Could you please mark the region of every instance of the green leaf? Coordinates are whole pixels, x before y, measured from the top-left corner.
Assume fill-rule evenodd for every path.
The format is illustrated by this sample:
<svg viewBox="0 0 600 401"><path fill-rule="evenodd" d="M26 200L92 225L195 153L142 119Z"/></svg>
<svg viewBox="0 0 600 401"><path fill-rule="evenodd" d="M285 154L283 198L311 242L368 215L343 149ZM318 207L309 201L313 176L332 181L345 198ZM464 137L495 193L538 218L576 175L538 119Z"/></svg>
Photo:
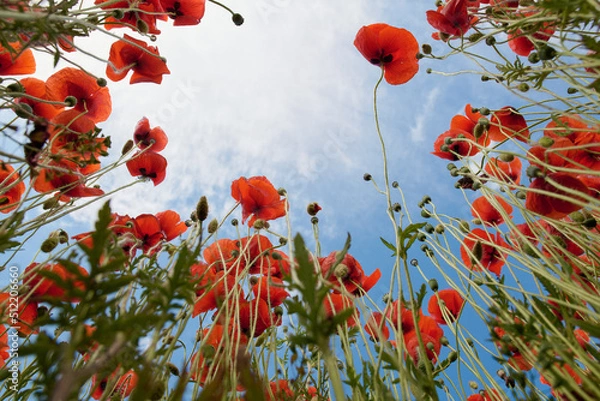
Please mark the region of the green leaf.
<svg viewBox="0 0 600 401"><path fill-rule="evenodd" d="M380 237L381 242L389 249L393 252L392 257L395 256L397 251L395 246L389 242L384 239L385 238Z"/></svg>

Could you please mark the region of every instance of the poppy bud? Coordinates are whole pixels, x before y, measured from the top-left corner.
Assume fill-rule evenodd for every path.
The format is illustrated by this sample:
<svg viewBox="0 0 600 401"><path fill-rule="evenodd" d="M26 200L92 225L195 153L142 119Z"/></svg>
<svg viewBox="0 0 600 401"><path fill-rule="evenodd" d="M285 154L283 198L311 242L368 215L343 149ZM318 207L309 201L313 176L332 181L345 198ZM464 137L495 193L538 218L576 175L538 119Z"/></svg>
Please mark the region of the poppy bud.
<svg viewBox="0 0 600 401"><path fill-rule="evenodd" d="M515 157L514 154L510 153L502 153L498 158L502 161L508 163L509 163L513 161Z"/></svg>
<svg viewBox="0 0 600 401"><path fill-rule="evenodd" d="M426 235L424 233L420 232L418 233L417 234L416 239L421 242L425 241L426 239Z"/></svg>
<svg viewBox="0 0 600 401"><path fill-rule="evenodd" d="M528 57L528 61L533 64L535 64L539 62L540 60L539 54L536 52L531 52Z"/></svg>
<svg viewBox="0 0 600 401"><path fill-rule="evenodd" d="M238 226L239 222L238 220L234 218L234 219L231 220L231 225L235 227L236 226Z"/></svg>
<svg viewBox="0 0 600 401"><path fill-rule="evenodd" d="M96 81L98 85L98 86L102 87L106 87L108 83L106 79L101 77L98 77Z"/></svg>
<svg viewBox="0 0 600 401"><path fill-rule="evenodd" d="M526 83L522 83L517 86L517 88L522 92L527 92L530 88L528 84Z"/></svg>
<svg viewBox="0 0 600 401"><path fill-rule="evenodd" d="M437 292L439 287L438 282L436 279L430 279L428 282L428 284L431 290L435 292Z"/></svg>
<svg viewBox="0 0 600 401"><path fill-rule="evenodd" d="M446 336L442 336L440 339L440 344L444 346L448 346L450 343L447 337Z"/></svg>
<svg viewBox="0 0 600 401"><path fill-rule="evenodd" d="M547 148L551 147L554 143L555 142L552 138L544 136L545 137L540 138L540 139L538 142L539 145L545 148Z"/></svg>
<svg viewBox="0 0 600 401"><path fill-rule="evenodd" d="M348 276L349 272L349 268L344 264L340 264L334 268L334 275L338 278L342 279Z"/></svg>
<svg viewBox="0 0 600 401"><path fill-rule="evenodd" d="M314 216L322 209L318 203L314 202L311 202L307 207L307 212L310 216Z"/></svg>
<svg viewBox="0 0 600 401"><path fill-rule="evenodd" d="M254 223L252 227L258 230L265 228L266 229L268 229L270 227L269 223L266 221L261 219L257 219Z"/></svg>
<svg viewBox="0 0 600 401"><path fill-rule="evenodd" d="M506 372L504 370L500 369L497 372L498 377L501 377L499 378L504 379L506 376Z"/></svg>
<svg viewBox="0 0 600 401"><path fill-rule="evenodd" d="M232 16L232 20L233 22L236 26L240 26L244 23L244 19L242 15L238 13L234 13Z"/></svg>
<svg viewBox="0 0 600 401"><path fill-rule="evenodd" d="M578 211L571 213L569 216L573 221L579 223L583 223L585 220L586 219L584 215L579 211Z"/></svg>
<svg viewBox="0 0 600 401"><path fill-rule="evenodd" d="M478 389L479 386L478 385L475 381L469 381L469 386L474 390Z"/></svg>
<svg viewBox="0 0 600 401"><path fill-rule="evenodd" d="M400 204L398 203L394 203L392 206L392 210L395 212L399 213L402 209Z"/></svg>
<svg viewBox="0 0 600 401"><path fill-rule="evenodd" d="M16 82L11 84L6 87L7 92L23 93L24 92L24 88L23 85L18 82Z"/></svg>
<svg viewBox="0 0 600 401"><path fill-rule="evenodd" d="M391 294L387 293L389 294L385 294L382 298L382 300L384 303L388 303L393 301L393 299L391 295Z"/></svg>
<svg viewBox="0 0 600 401"><path fill-rule="evenodd" d="M557 51L552 47L546 44L546 45L541 46L541 47L538 52L539 58L541 60L550 60L556 57L557 53Z"/></svg>
<svg viewBox="0 0 600 401"><path fill-rule="evenodd" d="M136 23L136 27L139 32L143 34L144 34L148 33L149 29L149 27L147 23L143 20L142 19L138 19Z"/></svg>
<svg viewBox="0 0 600 401"><path fill-rule="evenodd" d="M427 44L423 44L421 47L422 53L428 55L430 55L432 53L432 49L431 45Z"/></svg>
<svg viewBox="0 0 600 401"><path fill-rule="evenodd" d="M479 113L482 115L486 116L490 114L491 113L490 109L486 107L483 107L479 109Z"/></svg>
<svg viewBox="0 0 600 401"><path fill-rule="evenodd" d="M589 229L595 228L597 224L597 222L595 218L591 217L583 221L583 226Z"/></svg>
<svg viewBox="0 0 600 401"><path fill-rule="evenodd" d="M544 175L539 167L532 165L528 167L527 166L526 173L529 178L540 178L544 176Z"/></svg>
<svg viewBox="0 0 600 401"><path fill-rule="evenodd" d="M485 127L481 124L477 123L479 124L476 124L473 130L473 135L475 139L479 139L485 132Z"/></svg>
<svg viewBox="0 0 600 401"><path fill-rule="evenodd" d="M469 42L473 43L479 41L483 36L483 34L478 32L472 34L467 38Z"/></svg>
<svg viewBox="0 0 600 401"><path fill-rule="evenodd" d="M212 220L211 220L207 228L208 233L211 234L212 234L217 231L219 224L218 220L216 218Z"/></svg>
<svg viewBox="0 0 600 401"><path fill-rule="evenodd" d="M429 223L427 223L423 228L423 230L429 234L432 234L434 231L435 230L433 226Z"/></svg>
<svg viewBox="0 0 600 401"><path fill-rule="evenodd" d="M491 46L495 45L496 41L496 40L494 36L488 36L485 40L486 45Z"/></svg>
<svg viewBox="0 0 600 401"><path fill-rule="evenodd" d="M18 117L24 118L28 118L32 115L33 111L30 105L26 103L20 103L15 106L13 110Z"/></svg>
<svg viewBox="0 0 600 401"><path fill-rule="evenodd" d="M522 199L522 200L526 199L526 195L525 191L524 191L518 190L520 191L516 191L515 195L518 199Z"/></svg>
<svg viewBox="0 0 600 401"><path fill-rule="evenodd" d="M255 286L258 282L259 280L257 276L251 276L249 280L249 283L251 286Z"/></svg>
<svg viewBox="0 0 600 401"><path fill-rule="evenodd" d="M479 262L483 256L483 247L481 241L477 241L474 246L472 250L473 257L472 258L473 263L475 264Z"/></svg>
<svg viewBox="0 0 600 401"><path fill-rule="evenodd" d="M399 183L397 181L393 181L391 184L391 185L393 188L397 188L399 187Z"/></svg>
<svg viewBox="0 0 600 401"><path fill-rule="evenodd" d="M318 224L319 220L318 217L314 216L311 219L311 223L314 225Z"/></svg>
<svg viewBox="0 0 600 401"><path fill-rule="evenodd" d="M437 224L435 228L435 232L438 234L443 234L445 232L445 228L443 224Z"/></svg>
<svg viewBox="0 0 600 401"><path fill-rule="evenodd" d="M366 172L363 176L363 179L366 181L370 181L372 179L372 175L367 173Z"/></svg>
<svg viewBox="0 0 600 401"><path fill-rule="evenodd" d="M134 144L133 140L129 139L124 145L121 151L121 154L124 155L131 151L134 145Z"/></svg>
<svg viewBox="0 0 600 401"><path fill-rule="evenodd" d="M116 19L123 19L125 14L123 13L125 12L121 9L114 9L112 12L113 17Z"/></svg>
<svg viewBox="0 0 600 401"><path fill-rule="evenodd" d="M448 354L448 358L447 359L451 362L453 362L457 360L458 359L458 355L456 351L452 351Z"/></svg>
<svg viewBox="0 0 600 401"><path fill-rule="evenodd" d="M287 195L287 191L283 188L278 188L280 189L277 189L278 194L281 196L285 196Z"/></svg>
<svg viewBox="0 0 600 401"><path fill-rule="evenodd" d="M59 243L59 241L57 237L50 237L43 241L40 248L42 252L48 253L55 249L56 247Z"/></svg>
<svg viewBox="0 0 600 401"><path fill-rule="evenodd" d="M421 212L421 216L424 218L429 218L431 217L431 213L426 209L422 209Z"/></svg>
<svg viewBox="0 0 600 401"><path fill-rule="evenodd" d="M458 228L464 233L469 233L470 229L469 224L467 221L463 220L462 219L459 223L459 227Z"/></svg>
<svg viewBox="0 0 600 401"><path fill-rule="evenodd" d="M53 197L51 198L50 198L45 201L44 202L42 206L43 210L47 210L51 209L55 207L59 204L59 202L58 198L54 197Z"/></svg>
<svg viewBox="0 0 600 401"><path fill-rule="evenodd" d="M67 243L69 238L67 233L64 230L60 229L56 231L52 234L54 235L58 238L59 244L62 244Z"/></svg>
<svg viewBox="0 0 600 401"><path fill-rule="evenodd" d="M199 201L196 208L196 213L198 220L202 222L206 220L208 216L209 211L209 207L208 202L206 196L202 196Z"/></svg>
<svg viewBox="0 0 600 401"><path fill-rule="evenodd" d="M273 310L276 315L278 316L282 316L284 312L283 308L280 306L276 306Z"/></svg>
<svg viewBox="0 0 600 401"><path fill-rule="evenodd" d="M567 93L570 94L574 94L578 92L578 89L573 87L569 87L568 89L567 87Z"/></svg>
<svg viewBox="0 0 600 401"><path fill-rule="evenodd" d="M67 96L64 101L65 105L68 107L72 107L76 106L77 102L77 98L73 96Z"/></svg>
<svg viewBox="0 0 600 401"><path fill-rule="evenodd" d="M279 244L282 245L286 245L288 241L286 238L282 237L280 237L279 240ZM278 260L279 259L274 256L276 255L281 259L280 255L278 254L274 254L272 255L274 259Z"/></svg>

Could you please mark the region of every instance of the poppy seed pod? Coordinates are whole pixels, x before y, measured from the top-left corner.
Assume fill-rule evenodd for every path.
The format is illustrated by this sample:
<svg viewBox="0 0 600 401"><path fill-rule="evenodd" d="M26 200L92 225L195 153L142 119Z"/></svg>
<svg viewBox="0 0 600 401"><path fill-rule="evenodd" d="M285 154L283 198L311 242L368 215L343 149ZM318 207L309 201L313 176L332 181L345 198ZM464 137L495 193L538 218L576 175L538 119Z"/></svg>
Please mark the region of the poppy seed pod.
<svg viewBox="0 0 600 401"><path fill-rule="evenodd" d="M206 220L208 216L209 211L209 207L208 202L206 196L202 196L199 201L196 208L196 213L198 220L202 222Z"/></svg>

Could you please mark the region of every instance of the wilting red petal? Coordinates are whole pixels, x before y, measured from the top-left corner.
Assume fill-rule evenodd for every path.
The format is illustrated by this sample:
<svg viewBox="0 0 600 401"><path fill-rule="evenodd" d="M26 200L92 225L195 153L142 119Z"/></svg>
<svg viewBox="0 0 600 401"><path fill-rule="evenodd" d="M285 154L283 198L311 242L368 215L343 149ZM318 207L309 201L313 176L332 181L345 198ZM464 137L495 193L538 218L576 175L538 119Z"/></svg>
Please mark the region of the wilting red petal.
<svg viewBox="0 0 600 401"><path fill-rule="evenodd" d="M151 150L147 150L143 152L139 152L126 162L126 165L131 175L135 177L137 176L141 176L145 178L149 178L155 186L159 184L164 180L166 176L167 160L161 155Z"/></svg>

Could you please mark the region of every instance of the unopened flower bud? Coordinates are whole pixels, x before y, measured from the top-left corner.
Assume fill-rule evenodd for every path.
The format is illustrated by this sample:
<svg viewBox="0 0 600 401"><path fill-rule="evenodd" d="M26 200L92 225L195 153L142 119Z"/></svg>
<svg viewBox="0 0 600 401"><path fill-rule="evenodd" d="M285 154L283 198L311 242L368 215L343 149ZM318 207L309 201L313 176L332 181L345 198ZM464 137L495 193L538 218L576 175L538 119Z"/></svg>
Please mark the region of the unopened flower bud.
<svg viewBox="0 0 600 401"><path fill-rule="evenodd" d="M426 209L422 209L420 215L424 218L429 218L431 217L431 213Z"/></svg>
<svg viewBox="0 0 600 401"><path fill-rule="evenodd" d="M283 188L278 188L277 191L280 196L285 196L287 195L287 191Z"/></svg>
<svg viewBox="0 0 600 401"><path fill-rule="evenodd" d="M106 87L108 83L106 79L101 77L98 77L96 81L98 85L98 86L102 87Z"/></svg>
<svg viewBox="0 0 600 401"><path fill-rule="evenodd" d="M33 114L33 110L31 106L29 104L25 103L20 103L16 105L15 105L13 109L13 110L18 117L24 118L28 118Z"/></svg>
<svg viewBox="0 0 600 401"><path fill-rule="evenodd" d="M453 362L457 360L458 358L458 353L455 351L451 351L448 355L447 359L451 362Z"/></svg>
<svg viewBox="0 0 600 401"><path fill-rule="evenodd" d="M485 127L481 124L477 123L479 124L476 124L473 130L473 135L475 139L479 139L485 132Z"/></svg>
<svg viewBox="0 0 600 401"><path fill-rule="evenodd" d="M278 316L282 316L284 312L284 310L282 306L276 306L273 310L274 313Z"/></svg>
<svg viewBox="0 0 600 401"><path fill-rule="evenodd" d="M242 15L238 13L234 13L232 16L232 20L233 22L236 26L240 26L244 23L244 19Z"/></svg>
<svg viewBox="0 0 600 401"><path fill-rule="evenodd" d="M423 44L421 47L421 50L423 54L430 55L432 53L432 49L431 45L427 44Z"/></svg>
<svg viewBox="0 0 600 401"><path fill-rule="evenodd" d="M6 87L6 90L9 92L22 93L24 92L24 88L22 84L18 82L14 82Z"/></svg>
<svg viewBox="0 0 600 401"><path fill-rule="evenodd" d="M583 221L583 226L589 229L595 228L597 225L597 221L595 218L591 217Z"/></svg>
<svg viewBox="0 0 600 401"><path fill-rule="evenodd" d="M495 37L491 36L487 36L485 40L486 45L491 46L495 45L496 41Z"/></svg>
<svg viewBox="0 0 600 401"><path fill-rule="evenodd" d="M532 165L531 165L527 167L526 171L526 175L530 178L538 178L543 177L543 175L542 171L539 167Z"/></svg>
<svg viewBox="0 0 600 401"><path fill-rule="evenodd" d="M421 242L425 241L426 239L426 235L427 234L421 232L417 233L416 239Z"/></svg>
<svg viewBox="0 0 600 401"><path fill-rule="evenodd" d="M535 64L539 62L540 60L540 58L537 52L531 52L528 57L528 61L533 64Z"/></svg>
<svg viewBox="0 0 600 401"><path fill-rule="evenodd" d="M56 247L59 243L59 239L56 237L51 237L46 239L42 242L42 243L40 248L42 252L48 253L55 249Z"/></svg>
<svg viewBox="0 0 600 401"><path fill-rule="evenodd" d="M482 115L486 116L490 114L491 113L490 109L486 107L483 107L479 109L479 113Z"/></svg>
<svg viewBox="0 0 600 401"><path fill-rule="evenodd" d="M419 265L417 264L419 264L417 259L415 258L414 258L410 260L410 264L415 267Z"/></svg>
<svg viewBox="0 0 600 401"><path fill-rule="evenodd" d="M468 36L467 40L472 43L474 43L480 40L483 36L483 34L478 32L476 33L474 33Z"/></svg>
<svg viewBox="0 0 600 401"><path fill-rule="evenodd" d="M432 234L435 230L433 226L429 223L427 223L423 228L423 230L429 234Z"/></svg>
<svg viewBox="0 0 600 401"><path fill-rule="evenodd" d="M392 302L393 300L391 294L388 293L386 294L382 297L382 301L387 304L388 303Z"/></svg>
<svg viewBox="0 0 600 401"><path fill-rule="evenodd" d="M206 196L202 196L199 201L196 207L196 213L198 220L202 222L206 220L208 216L209 211L209 207L208 202Z"/></svg>
<svg viewBox="0 0 600 401"><path fill-rule="evenodd" d="M539 59L542 60L550 60L556 57L557 53L557 51L552 47L546 44L545 43L538 51Z"/></svg>
<svg viewBox="0 0 600 401"><path fill-rule="evenodd" d="M441 224L436 225L435 230L436 233L439 234L443 234L445 231L445 227L444 225L440 223Z"/></svg>
<svg viewBox="0 0 600 401"><path fill-rule="evenodd" d="M54 232L57 238L58 238L59 244L61 244L68 243L68 239L69 239L68 233L61 229L58 230Z"/></svg>
<svg viewBox="0 0 600 401"><path fill-rule="evenodd" d="M149 27L147 23L142 19L138 19L136 23L136 27L139 32L143 34L144 34L148 33L149 29Z"/></svg>
<svg viewBox="0 0 600 401"><path fill-rule="evenodd" d="M567 87L567 93L570 94L574 94L578 92L578 89L573 87L569 87L568 89Z"/></svg>
<svg viewBox="0 0 600 401"><path fill-rule="evenodd" d="M259 230L264 228L268 228L268 224L265 220L261 219L257 219L253 224L253 228Z"/></svg>
<svg viewBox="0 0 600 401"><path fill-rule="evenodd" d="M314 202L311 202L307 207L307 213L311 216L316 216L317 213L322 209L318 203Z"/></svg>
<svg viewBox="0 0 600 401"><path fill-rule="evenodd" d="M251 286L255 286L258 282L259 280L257 276L251 276L249 280L249 283Z"/></svg>
<svg viewBox="0 0 600 401"><path fill-rule="evenodd" d="M211 234L215 233L217 231L219 224L218 220L216 218L211 220L207 228L208 233Z"/></svg>
<svg viewBox="0 0 600 401"><path fill-rule="evenodd" d="M368 173L366 173L363 175L363 179L366 181L370 181L372 179L372 175Z"/></svg>
<svg viewBox="0 0 600 401"><path fill-rule="evenodd" d="M474 381L469 381L469 386L474 390L478 389L479 387L479 385Z"/></svg>
<svg viewBox="0 0 600 401"><path fill-rule="evenodd" d="M435 279L430 279L428 282L428 284L431 290L435 292L437 292L439 288L439 285L437 280Z"/></svg>
<svg viewBox="0 0 600 401"><path fill-rule="evenodd" d="M131 151L134 145L133 139L132 141L131 139L124 144L122 149L121 151L121 155L124 155Z"/></svg>
<svg viewBox="0 0 600 401"><path fill-rule="evenodd" d="M397 181L393 181L391 184L391 185L393 188L397 188L399 187L399 183Z"/></svg>
<svg viewBox="0 0 600 401"><path fill-rule="evenodd" d="M235 227L236 226L238 226L239 222L238 220L234 218L234 219L231 220L231 225Z"/></svg>
<svg viewBox="0 0 600 401"><path fill-rule="evenodd" d="M555 143L554 139L553 139L549 137L545 136L541 138L540 139L538 142L539 145L545 148L549 148L550 147Z"/></svg>
<svg viewBox="0 0 600 401"><path fill-rule="evenodd" d="M527 196L525 191L519 190L517 192L516 190L515 196L519 199L523 200L526 199Z"/></svg>
<svg viewBox="0 0 600 401"><path fill-rule="evenodd" d="M392 206L392 210L397 213L399 213L402 209L400 204L398 203L394 203Z"/></svg>
<svg viewBox="0 0 600 401"><path fill-rule="evenodd" d="M450 343L447 337L446 336L442 336L440 339L440 344L443 346L449 346Z"/></svg>
<svg viewBox="0 0 600 401"><path fill-rule="evenodd" d="M509 163L513 161L515 157L514 154L510 153L503 153L498 156L498 157L501 161Z"/></svg>
<svg viewBox="0 0 600 401"><path fill-rule="evenodd" d="M114 9L112 12L112 16L116 19L123 19L124 17L124 11L121 9Z"/></svg>
<svg viewBox="0 0 600 401"><path fill-rule="evenodd" d="M314 216L311 219L311 224L315 225L318 224L319 220L318 217Z"/></svg>
<svg viewBox="0 0 600 401"><path fill-rule="evenodd" d="M530 88L528 84L526 83L522 83L517 86L517 87L519 91L523 92L527 92Z"/></svg>
<svg viewBox="0 0 600 401"><path fill-rule="evenodd" d="M459 224L458 227L463 233L469 233L470 229L469 223L467 221L463 220L462 220L457 224Z"/></svg>

